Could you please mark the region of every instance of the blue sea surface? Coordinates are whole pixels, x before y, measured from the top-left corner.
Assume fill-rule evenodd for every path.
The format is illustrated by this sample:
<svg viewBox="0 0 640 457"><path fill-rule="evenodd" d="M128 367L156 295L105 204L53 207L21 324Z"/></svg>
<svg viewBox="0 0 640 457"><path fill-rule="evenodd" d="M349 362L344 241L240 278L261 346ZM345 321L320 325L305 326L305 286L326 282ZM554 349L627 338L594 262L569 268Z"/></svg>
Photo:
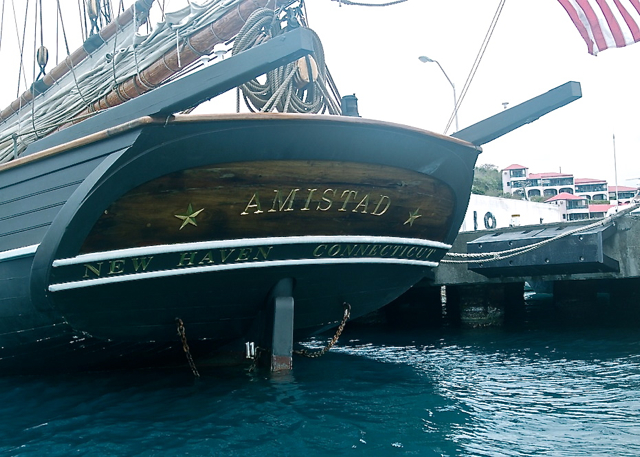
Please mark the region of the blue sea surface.
<svg viewBox="0 0 640 457"><path fill-rule="evenodd" d="M588 328L541 328L473 330L452 328L396 330L347 328L339 344L321 359L294 358L294 371L281 376L239 368L201 368L201 378L195 379L186 365L184 370L145 370L123 373L99 373L45 377L0 377L0 456L306 456L640 456L640 340L637 327Z"/></svg>

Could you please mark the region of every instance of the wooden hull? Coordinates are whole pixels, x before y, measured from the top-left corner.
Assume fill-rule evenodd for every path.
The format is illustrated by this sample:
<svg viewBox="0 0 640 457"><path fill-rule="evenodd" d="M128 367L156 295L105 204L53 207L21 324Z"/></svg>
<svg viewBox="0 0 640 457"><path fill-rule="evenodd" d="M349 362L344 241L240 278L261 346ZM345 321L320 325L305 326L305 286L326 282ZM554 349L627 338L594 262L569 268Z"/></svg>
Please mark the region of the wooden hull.
<svg viewBox="0 0 640 457"><path fill-rule="evenodd" d="M76 356L64 365L87 367L87 359L77 347L57 341L80 335L93 363L103 363L122 350L129 362L178 348L175 319L183 320L191 341L204 353L221 346L244 348L244 341L255 341L270 291L281 279L293 279L294 328L297 339L338 325L347 301L355 318L388 304L430 272L450 247L462 220L469 197L477 149L467 143L414 129L359 119L282 115L240 115L179 118L167 123L151 121L97 142L88 142L75 149L50 152L0 171L7 179L5 207L12 207L24 182L38 189L33 211L17 211L0 216L22 227L21 233L0 233L0 284L10 284L0 296L0 304L33 317L33 321L0 329L6 341L28 328L48 329L62 352L73 350ZM48 211L49 224L28 224ZM20 276L11 278L6 270L21 263ZM11 358L17 346L2 344L5 357ZM46 198L65 201L43 210Z"/></svg>

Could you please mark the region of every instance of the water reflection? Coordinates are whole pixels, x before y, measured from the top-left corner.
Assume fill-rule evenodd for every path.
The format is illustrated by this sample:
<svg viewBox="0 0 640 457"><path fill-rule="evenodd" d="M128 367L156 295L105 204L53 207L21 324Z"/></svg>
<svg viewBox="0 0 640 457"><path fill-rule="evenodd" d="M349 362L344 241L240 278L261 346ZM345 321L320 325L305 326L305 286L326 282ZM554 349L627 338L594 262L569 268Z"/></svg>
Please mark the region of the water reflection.
<svg viewBox="0 0 640 457"><path fill-rule="evenodd" d="M458 444L459 449L451 455L609 455L640 455L640 348L635 331L582 329L561 333L540 330L513 334L506 330L480 331L469 330L444 335L436 340L423 338L407 340L407 335L397 334L390 344L378 344L376 335L368 341L354 340L339 349L344 353L385 363L409 366L426 379L425 385L429 385L434 395L421 397L427 417L417 417L426 433L445 433L447 442ZM445 414L447 427L439 427L436 419ZM434 399L444 402L446 406L432 407Z"/></svg>
<svg viewBox="0 0 640 457"><path fill-rule="evenodd" d="M184 371L149 371L40 378L0 378L0 453L19 456L116 455L157 456L193 455L266 456L377 456L400 455L439 456L591 456L595 455L640 456L640 342L633 328L547 328L534 326L522 329L467 330L448 328L421 330L385 330L348 327L337 347L318 360L295 357L293 373L276 376L267 373L223 368L201 369L202 378L195 380L186 366Z"/></svg>

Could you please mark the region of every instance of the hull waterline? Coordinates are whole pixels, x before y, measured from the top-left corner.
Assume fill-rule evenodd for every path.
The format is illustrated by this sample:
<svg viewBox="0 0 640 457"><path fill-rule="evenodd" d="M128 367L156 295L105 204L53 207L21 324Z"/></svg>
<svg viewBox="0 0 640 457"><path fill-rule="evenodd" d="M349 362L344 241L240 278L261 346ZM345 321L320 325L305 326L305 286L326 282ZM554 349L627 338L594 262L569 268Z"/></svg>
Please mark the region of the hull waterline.
<svg viewBox="0 0 640 457"><path fill-rule="evenodd" d="M40 368L84 369L147 363L166 362L182 350L176 334L176 317L185 322L191 345L205 355L223 346L244 349L244 342L259 340L270 291L283 279L293 283L295 339L336 327L342 318L344 303L349 303L355 318L388 304L429 273L447 251L457 233L467 205L478 149L469 143L397 125L359 119L286 115L236 115L177 118L169 122L152 120L72 148L44 152L0 170L4 178L3 219L14 225L2 231L1 283L5 292L0 301L11 315L2 329L2 359L20 371L18 359L57 351L65 361L41 362Z"/></svg>

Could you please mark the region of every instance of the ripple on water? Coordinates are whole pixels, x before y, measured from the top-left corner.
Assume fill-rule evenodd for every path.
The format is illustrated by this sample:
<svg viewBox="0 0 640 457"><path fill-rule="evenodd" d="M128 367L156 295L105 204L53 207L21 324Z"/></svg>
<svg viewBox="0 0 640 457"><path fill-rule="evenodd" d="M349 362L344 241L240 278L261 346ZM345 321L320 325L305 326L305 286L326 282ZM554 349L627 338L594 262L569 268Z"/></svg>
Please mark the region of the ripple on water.
<svg viewBox="0 0 640 457"><path fill-rule="evenodd" d="M341 344L320 360L295 359L293 373L281 377L218 369L202 370L203 378L195 382L186 368L184 372L151 371L43 378L0 378L0 454L32 456L105 455L160 456L189 455L262 456L393 455L458 456L593 455L640 456L640 347L635 332L534 332L511 334L505 331L477 332L441 331L375 334L354 331L346 333Z"/></svg>

